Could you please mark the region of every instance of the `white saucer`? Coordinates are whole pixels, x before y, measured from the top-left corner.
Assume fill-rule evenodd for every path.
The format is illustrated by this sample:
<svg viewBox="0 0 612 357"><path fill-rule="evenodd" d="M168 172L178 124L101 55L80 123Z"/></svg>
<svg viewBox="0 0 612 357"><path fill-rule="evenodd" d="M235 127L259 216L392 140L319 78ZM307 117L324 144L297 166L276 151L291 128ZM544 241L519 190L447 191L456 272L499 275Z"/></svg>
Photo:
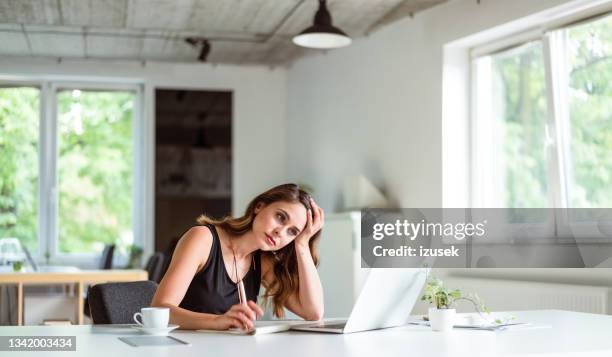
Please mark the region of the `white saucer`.
<svg viewBox="0 0 612 357"><path fill-rule="evenodd" d="M167 327L163 328L148 328L141 326L130 326L133 328L140 331L145 334L150 335L166 335L171 331L179 327L179 325L168 325Z"/></svg>

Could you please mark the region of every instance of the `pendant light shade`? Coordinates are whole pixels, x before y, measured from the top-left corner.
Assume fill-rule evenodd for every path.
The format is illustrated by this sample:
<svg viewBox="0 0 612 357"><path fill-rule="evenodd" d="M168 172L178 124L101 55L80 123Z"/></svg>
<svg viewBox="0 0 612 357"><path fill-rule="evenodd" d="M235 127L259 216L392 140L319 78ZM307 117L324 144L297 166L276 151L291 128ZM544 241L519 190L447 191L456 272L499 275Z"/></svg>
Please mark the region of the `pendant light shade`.
<svg viewBox="0 0 612 357"><path fill-rule="evenodd" d="M315 15L313 25L309 27L293 38L293 42L297 45L304 47L320 49L329 49L343 47L349 45L352 40L341 30L333 26L331 16L326 6L326 0L319 0L319 8Z"/></svg>

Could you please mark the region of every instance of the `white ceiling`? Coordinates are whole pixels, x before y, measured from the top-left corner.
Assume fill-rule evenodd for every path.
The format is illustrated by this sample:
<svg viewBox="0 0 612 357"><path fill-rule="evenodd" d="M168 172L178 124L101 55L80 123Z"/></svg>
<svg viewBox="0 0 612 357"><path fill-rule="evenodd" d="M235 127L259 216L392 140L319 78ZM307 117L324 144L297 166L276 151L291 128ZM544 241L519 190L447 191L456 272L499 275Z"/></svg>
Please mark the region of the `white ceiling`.
<svg viewBox="0 0 612 357"><path fill-rule="evenodd" d="M317 0L0 0L0 56L16 56L66 58L88 58L118 60L196 62L200 50L185 43L184 38L192 36L209 38L211 45L208 63L252 63L272 65L285 64L308 52L292 44L291 37L310 25L318 5ZM328 0L328 6L335 24L355 39L362 36L385 24L449 0Z"/></svg>

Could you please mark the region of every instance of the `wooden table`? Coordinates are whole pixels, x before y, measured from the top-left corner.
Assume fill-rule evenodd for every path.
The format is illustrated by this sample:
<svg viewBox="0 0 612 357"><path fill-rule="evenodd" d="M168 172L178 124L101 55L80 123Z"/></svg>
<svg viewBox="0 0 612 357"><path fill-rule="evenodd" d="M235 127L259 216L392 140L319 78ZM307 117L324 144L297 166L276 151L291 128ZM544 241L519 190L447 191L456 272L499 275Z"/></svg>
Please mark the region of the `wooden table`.
<svg viewBox="0 0 612 357"><path fill-rule="evenodd" d="M84 302L83 289L86 284L92 284L108 282L118 282L146 280L149 276L145 270L78 270L80 271L60 272L38 272L16 273L0 273L0 284L17 284L17 299L18 325L23 325L23 318L24 296L23 289L24 285L39 285L62 284L75 284L77 289L77 322L79 325L83 324L83 316Z"/></svg>

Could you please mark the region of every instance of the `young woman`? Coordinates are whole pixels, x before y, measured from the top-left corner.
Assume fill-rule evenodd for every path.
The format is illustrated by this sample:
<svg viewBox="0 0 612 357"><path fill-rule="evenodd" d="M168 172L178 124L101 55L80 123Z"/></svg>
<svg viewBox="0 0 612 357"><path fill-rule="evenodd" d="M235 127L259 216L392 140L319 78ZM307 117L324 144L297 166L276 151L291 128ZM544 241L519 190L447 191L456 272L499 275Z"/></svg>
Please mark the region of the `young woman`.
<svg viewBox="0 0 612 357"><path fill-rule="evenodd" d="M323 315L323 292L316 266L318 262L317 246L324 220L324 212L307 193L294 184L285 184L270 189L254 198L249 204L244 215L237 218L227 217L221 220L215 220L205 216L198 218L199 225L186 232L180 240L173 255L171 263L154 296L151 306L170 307L170 323L179 325L183 329L213 329L222 330L232 328L252 329L254 320L262 315L264 311L256 304L261 284L266 290L265 298L272 300L274 315L282 318L284 307L306 320L320 320ZM243 304L239 298L239 283L243 284L246 297Z"/></svg>

